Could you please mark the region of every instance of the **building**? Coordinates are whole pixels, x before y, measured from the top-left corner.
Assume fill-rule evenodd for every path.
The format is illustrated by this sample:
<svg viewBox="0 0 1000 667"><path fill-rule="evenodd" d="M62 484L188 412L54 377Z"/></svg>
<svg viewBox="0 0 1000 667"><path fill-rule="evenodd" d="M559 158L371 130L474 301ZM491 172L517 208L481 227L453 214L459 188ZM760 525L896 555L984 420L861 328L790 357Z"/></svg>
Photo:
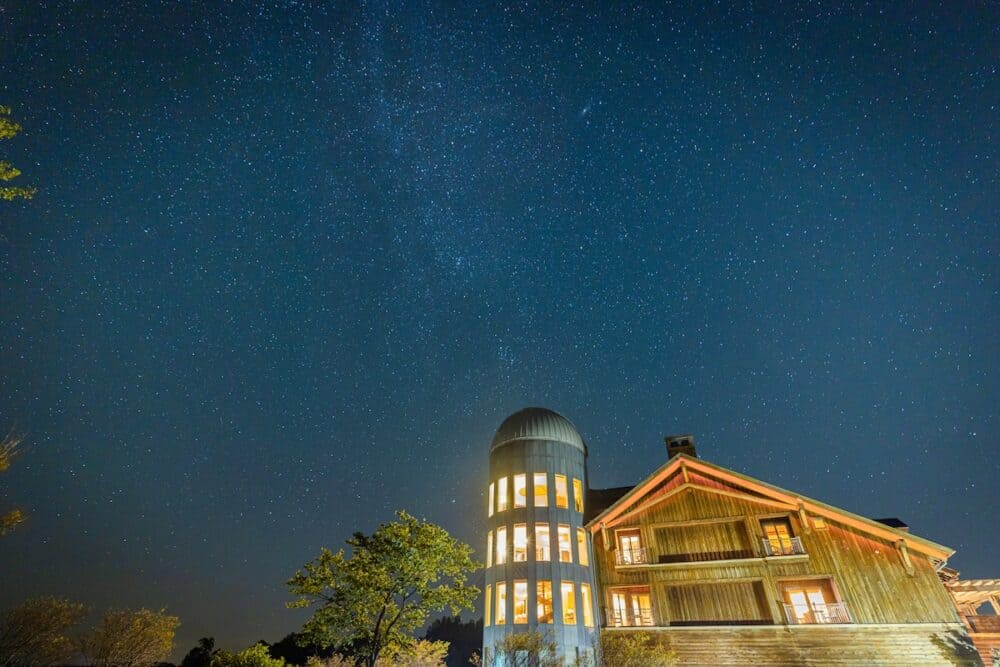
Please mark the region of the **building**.
<svg viewBox="0 0 1000 667"><path fill-rule="evenodd" d="M872 520L698 459L692 436L668 437L664 463L635 487L591 490L587 483L586 444L571 422L546 408L527 408L505 419L491 445L484 628L484 664L504 664L496 648L509 635L539 630L551 637L567 665L594 660L599 633L647 632L663 651L673 651L684 665L978 665L982 662L956 609L955 601L939 575L953 550L913 534L898 520Z"/></svg>

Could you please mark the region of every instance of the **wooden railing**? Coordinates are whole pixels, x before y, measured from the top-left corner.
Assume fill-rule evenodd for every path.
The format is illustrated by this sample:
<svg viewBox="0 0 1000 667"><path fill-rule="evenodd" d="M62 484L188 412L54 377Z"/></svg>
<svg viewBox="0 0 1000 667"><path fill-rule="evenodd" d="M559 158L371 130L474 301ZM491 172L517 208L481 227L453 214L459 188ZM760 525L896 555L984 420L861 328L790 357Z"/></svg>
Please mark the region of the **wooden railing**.
<svg viewBox="0 0 1000 667"><path fill-rule="evenodd" d="M625 613L617 612L611 612L609 620L612 627L628 627L653 626L654 622L651 608L640 608L637 613L630 611Z"/></svg>
<svg viewBox="0 0 1000 667"><path fill-rule="evenodd" d="M647 558L647 550L643 547L628 549L618 549L616 552L616 565L621 566L646 564L649 562Z"/></svg>
<svg viewBox="0 0 1000 667"><path fill-rule="evenodd" d="M969 624L972 633L1000 633L1000 616L992 615L971 615L965 617Z"/></svg>
<svg viewBox="0 0 1000 667"><path fill-rule="evenodd" d="M812 606L811 610L800 618L795 609L791 604L783 604L789 625L816 624L837 624L852 623L845 604L841 603L830 603Z"/></svg>
<svg viewBox="0 0 1000 667"><path fill-rule="evenodd" d="M662 564L675 563L690 563L722 560L745 559L756 557L752 550L747 549L737 550L699 552L676 554L663 554L659 556L658 562Z"/></svg>
<svg viewBox="0 0 1000 667"><path fill-rule="evenodd" d="M770 540L767 538L762 538L762 542L765 554L768 556L783 556L805 554L805 552L800 537L792 537L786 540Z"/></svg>

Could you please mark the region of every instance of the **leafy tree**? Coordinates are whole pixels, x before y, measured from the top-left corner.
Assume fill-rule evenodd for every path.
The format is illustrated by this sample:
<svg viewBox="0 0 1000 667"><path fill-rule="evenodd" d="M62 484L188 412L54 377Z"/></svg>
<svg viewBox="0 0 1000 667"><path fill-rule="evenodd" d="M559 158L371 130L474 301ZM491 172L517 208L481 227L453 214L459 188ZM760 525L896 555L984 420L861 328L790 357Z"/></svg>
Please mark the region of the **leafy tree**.
<svg viewBox="0 0 1000 667"><path fill-rule="evenodd" d="M471 559L471 548L453 538L442 528L399 511L395 522L383 524L370 536L358 533L346 541L352 550L350 558L341 550L336 553L324 548L317 559L308 563L286 583L295 598L290 607L319 606L303 629L303 638L324 647L334 647L356 657L359 665L374 667L384 649L394 651L413 644L412 633L425 623L430 613L450 608L454 615L471 606L479 590L467 583L468 576L479 566Z"/></svg>
<svg viewBox="0 0 1000 667"><path fill-rule="evenodd" d="M0 667L46 667L67 662L76 651L75 643L65 634L67 630L79 623L86 611L83 605L54 597L42 597L28 600L4 613L0 619Z"/></svg>
<svg viewBox="0 0 1000 667"><path fill-rule="evenodd" d="M0 106L0 140L13 138L22 130L21 125L10 118L11 108L4 106ZM10 186L0 186L0 200L11 201L18 198L29 199L34 196L36 189L32 187ZM0 159L0 182L8 182L20 175L21 171L8 162Z"/></svg>
<svg viewBox="0 0 1000 667"><path fill-rule="evenodd" d="M601 636L602 664L606 667L671 667L677 664L677 656L673 651L667 649L656 641L654 636L647 632L612 632L604 631Z"/></svg>
<svg viewBox="0 0 1000 667"><path fill-rule="evenodd" d="M438 618L430 624L425 634L425 639L433 641L446 641L449 645L446 660L447 667L466 667L473 654L480 650L483 637L483 620L463 622L458 616Z"/></svg>
<svg viewBox="0 0 1000 667"><path fill-rule="evenodd" d="M100 625L82 640L81 649L95 667L148 667L165 659L172 649L175 632L180 623L177 617L166 615L163 610L155 611L141 609L137 611L123 610L110 611L105 614Z"/></svg>
<svg viewBox="0 0 1000 667"><path fill-rule="evenodd" d="M215 647L215 641L213 637L204 637L199 640L198 644L189 651L182 660L180 667L209 667L213 657L218 651Z"/></svg>
<svg viewBox="0 0 1000 667"><path fill-rule="evenodd" d="M216 652L211 661L211 667L285 667L285 661L280 658L272 658L266 645L261 642L238 653L223 651Z"/></svg>
<svg viewBox="0 0 1000 667"><path fill-rule="evenodd" d="M315 644L311 643L305 638L296 633L290 633L279 641L269 646L269 652L272 658L281 658L291 665L306 665L310 657L315 656L321 658L331 657L333 653L330 649L325 649Z"/></svg>
<svg viewBox="0 0 1000 667"><path fill-rule="evenodd" d="M558 648L550 634L537 631L507 634L492 647L495 658L487 664L496 664L496 657L500 658L500 663L505 667L562 667L563 662L558 652Z"/></svg>
<svg viewBox="0 0 1000 667"><path fill-rule="evenodd" d="M23 440L23 436L12 428L0 442L0 472L5 472L9 469L12 462L19 452L19 448ZM0 515L0 536L5 535L25 520L25 513L20 508L14 508Z"/></svg>
<svg viewBox="0 0 1000 667"><path fill-rule="evenodd" d="M418 640L407 646L394 648L386 648L377 661L377 667L445 667L444 660L449 648L448 643L443 641L429 641L425 639Z"/></svg>

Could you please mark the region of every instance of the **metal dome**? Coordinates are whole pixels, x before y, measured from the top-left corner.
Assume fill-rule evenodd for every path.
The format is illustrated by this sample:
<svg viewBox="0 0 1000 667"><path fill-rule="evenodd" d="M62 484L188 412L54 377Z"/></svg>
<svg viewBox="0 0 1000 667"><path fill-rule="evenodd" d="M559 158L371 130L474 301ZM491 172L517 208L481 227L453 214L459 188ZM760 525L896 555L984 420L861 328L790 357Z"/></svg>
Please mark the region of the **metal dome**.
<svg viewBox="0 0 1000 667"><path fill-rule="evenodd" d="M496 432L491 445L491 451L508 442L520 440L546 440L560 442L572 445L586 453L586 447L582 437L572 423L561 415L549 409L537 407L529 407L514 413L505 419Z"/></svg>

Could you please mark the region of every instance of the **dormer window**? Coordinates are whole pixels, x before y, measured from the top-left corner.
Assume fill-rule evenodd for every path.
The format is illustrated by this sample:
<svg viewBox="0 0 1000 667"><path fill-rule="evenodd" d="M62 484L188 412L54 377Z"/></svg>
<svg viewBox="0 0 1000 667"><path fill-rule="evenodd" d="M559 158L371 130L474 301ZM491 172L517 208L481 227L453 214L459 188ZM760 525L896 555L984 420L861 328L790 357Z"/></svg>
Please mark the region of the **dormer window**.
<svg viewBox="0 0 1000 667"><path fill-rule="evenodd" d="M800 538L794 536L792 531L791 522L786 516L781 518L765 519L761 521L763 536L762 542L766 556L785 556L805 553Z"/></svg>

